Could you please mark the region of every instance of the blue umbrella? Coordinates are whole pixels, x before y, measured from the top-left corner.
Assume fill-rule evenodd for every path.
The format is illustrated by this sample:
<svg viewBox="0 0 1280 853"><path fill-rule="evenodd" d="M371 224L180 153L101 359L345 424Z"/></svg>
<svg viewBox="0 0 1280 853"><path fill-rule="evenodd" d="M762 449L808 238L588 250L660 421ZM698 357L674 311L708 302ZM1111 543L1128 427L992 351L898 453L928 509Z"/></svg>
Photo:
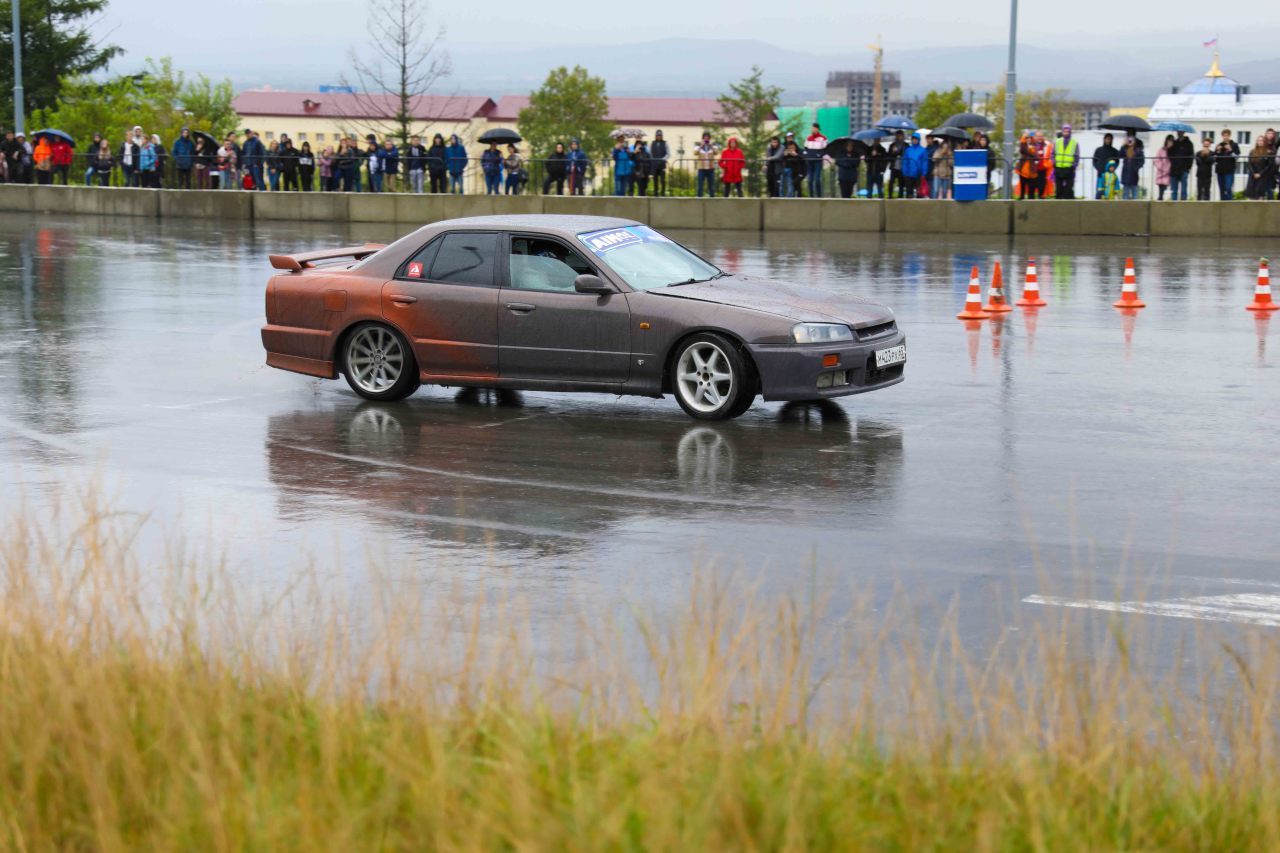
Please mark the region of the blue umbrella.
<svg viewBox="0 0 1280 853"><path fill-rule="evenodd" d="M863 130L853 134L853 139L864 142L871 142L892 135L894 131L888 131L876 128Z"/></svg>
<svg viewBox="0 0 1280 853"><path fill-rule="evenodd" d="M38 139L41 135L54 137L63 139L70 145L74 146L74 139L68 134L60 130L54 129L43 129L37 131L32 134L32 139Z"/></svg>
<svg viewBox="0 0 1280 853"><path fill-rule="evenodd" d="M878 128L891 131L891 132L900 130L909 132L916 130L918 126L910 119L904 116L898 115L893 115L885 117L874 125Z"/></svg>
<svg viewBox="0 0 1280 853"><path fill-rule="evenodd" d="M1153 126L1153 131L1195 133L1194 127L1184 122L1172 121L1160 122Z"/></svg>

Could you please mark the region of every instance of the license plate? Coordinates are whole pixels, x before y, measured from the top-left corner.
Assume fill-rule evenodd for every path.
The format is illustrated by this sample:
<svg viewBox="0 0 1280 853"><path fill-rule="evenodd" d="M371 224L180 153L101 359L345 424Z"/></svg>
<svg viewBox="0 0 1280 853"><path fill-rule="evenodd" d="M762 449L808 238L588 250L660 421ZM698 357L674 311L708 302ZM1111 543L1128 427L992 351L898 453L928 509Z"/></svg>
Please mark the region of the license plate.
<svg viewBox="0 0 1280 853"><path fill-rule="evenodd" d="M877 369L904 362L906 357L906 351L905 344L892 348L876 351L875 354L876 365Z"/></svg>

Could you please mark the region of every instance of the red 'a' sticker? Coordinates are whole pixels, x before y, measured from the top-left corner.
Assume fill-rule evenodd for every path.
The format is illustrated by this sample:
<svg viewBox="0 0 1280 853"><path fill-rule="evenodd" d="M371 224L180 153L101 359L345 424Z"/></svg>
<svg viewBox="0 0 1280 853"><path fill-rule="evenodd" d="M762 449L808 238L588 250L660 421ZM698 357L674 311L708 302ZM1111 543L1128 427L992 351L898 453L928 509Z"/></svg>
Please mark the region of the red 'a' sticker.
<svg viewBox="0 0 1280 853"><path fill-rule="evenodd" d="M407 269L407 277L412 278L422 278L423 266L421 262L415 262L410 262Z"/></svg>

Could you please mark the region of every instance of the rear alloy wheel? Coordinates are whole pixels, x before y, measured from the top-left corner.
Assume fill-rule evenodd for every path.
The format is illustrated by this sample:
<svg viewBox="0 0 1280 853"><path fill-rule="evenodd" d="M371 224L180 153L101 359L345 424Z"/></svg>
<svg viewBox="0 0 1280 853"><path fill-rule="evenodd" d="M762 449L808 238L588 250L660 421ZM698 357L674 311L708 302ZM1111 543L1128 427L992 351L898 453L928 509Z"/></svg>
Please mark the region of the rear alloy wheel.
<svg viewBox="0 0 1280 853"><path fill-rule="evenodd" d="M343 353L344 373L351 388L359 395L367 399L381 401L396 401L411 395L419 386L416 363L404 339L396 331L375 322L357 326L347 338Z"/></svg>
<svg viewBox="0 0 1280 853"><path fill-rule="evenodd" d="M754 397L754 384L750 365L733 343L723 336L712 333L701 333L682 343L673 361L672 382L678 402L687 414L696 419L723 420L737 417L749 407Z"/></svg>

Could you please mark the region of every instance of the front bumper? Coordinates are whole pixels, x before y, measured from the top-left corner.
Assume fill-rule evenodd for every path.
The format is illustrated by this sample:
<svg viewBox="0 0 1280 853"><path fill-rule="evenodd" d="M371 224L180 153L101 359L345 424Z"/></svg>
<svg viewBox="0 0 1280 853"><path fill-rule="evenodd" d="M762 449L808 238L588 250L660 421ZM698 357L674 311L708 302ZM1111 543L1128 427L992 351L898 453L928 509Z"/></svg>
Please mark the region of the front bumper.
<svg viewBox="0 0 1280 853"><path fill-rule="evenodd" d="M905 344L906 336L899 331L893 335L867 342L844 342L837 344L751 344L747 346L759 373L763 399L767 401L806 401L846 396L888 387L903 382L906 361L877 371L874 365L874 352ZM819 387L819 377L835 372L843 372L847 384ZM824 356L838 356L838 364L833 367L823 367Z"/></svg>

